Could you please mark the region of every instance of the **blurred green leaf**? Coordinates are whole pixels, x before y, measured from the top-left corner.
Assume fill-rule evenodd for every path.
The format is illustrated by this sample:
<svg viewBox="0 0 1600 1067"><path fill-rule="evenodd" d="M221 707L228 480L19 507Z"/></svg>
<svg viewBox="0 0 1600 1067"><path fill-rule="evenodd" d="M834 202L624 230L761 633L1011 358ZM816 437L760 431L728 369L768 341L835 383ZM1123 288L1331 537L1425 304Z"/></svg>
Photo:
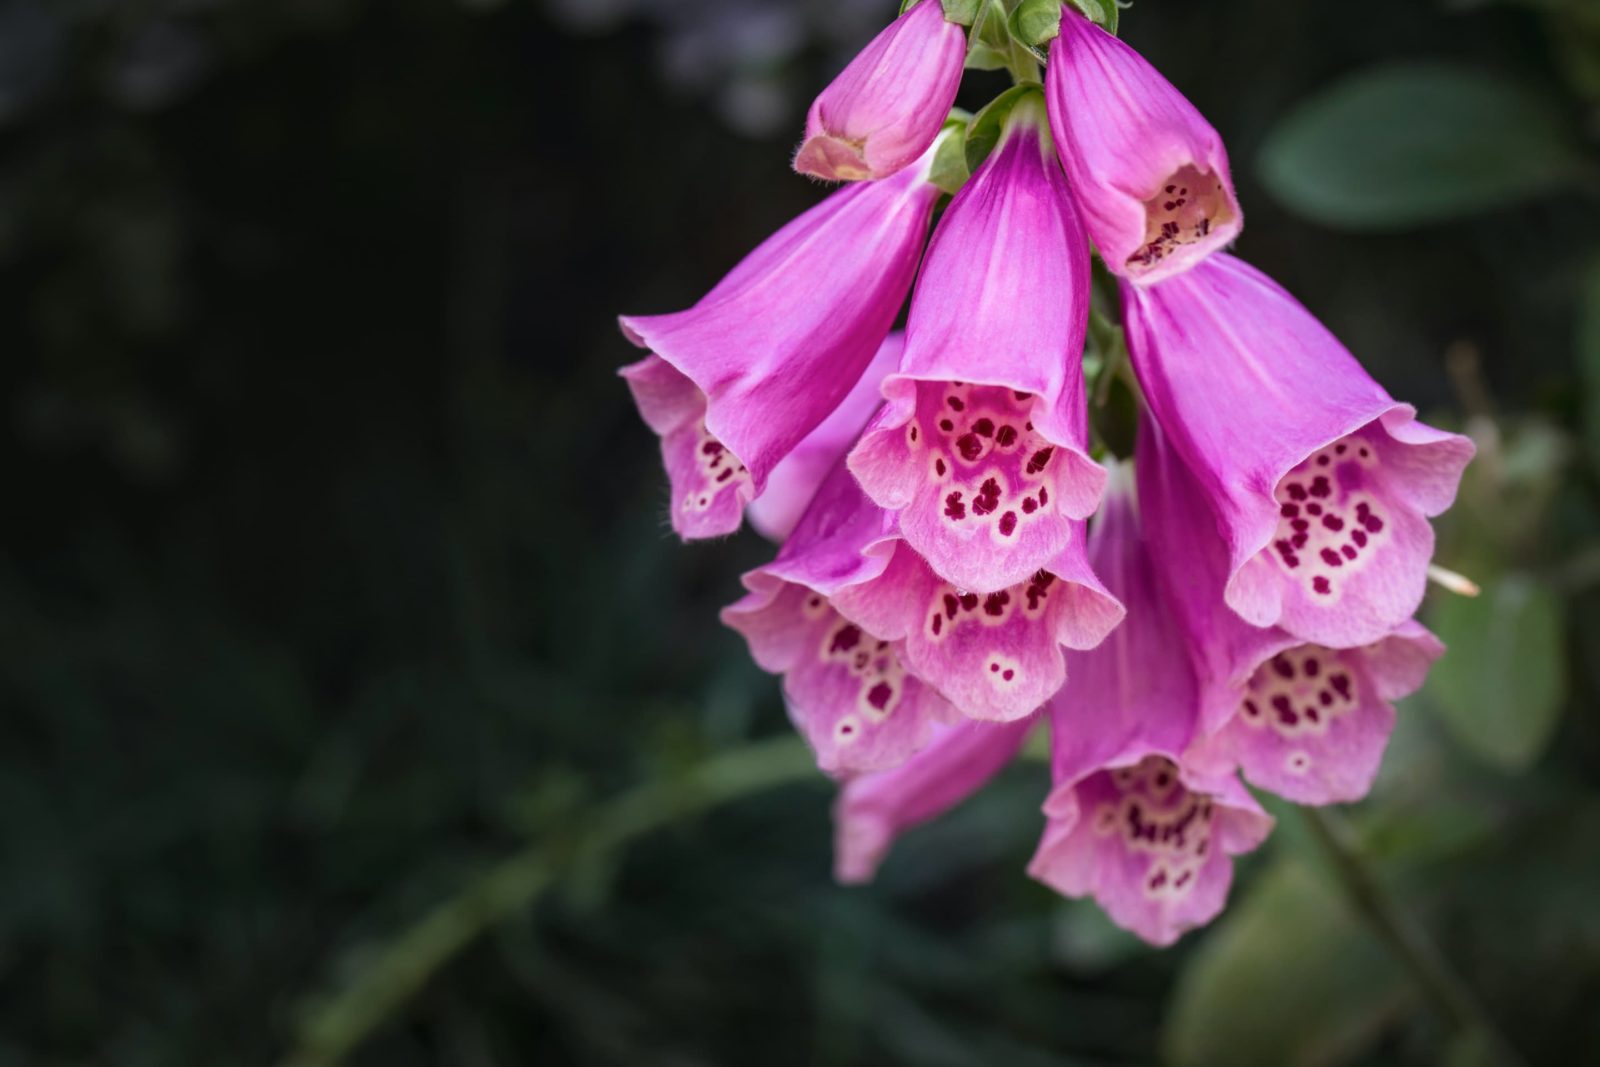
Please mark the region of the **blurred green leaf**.
<svg viewBox="0 0 1600 1067"><path fill-rule="evenodd" d="M1561 604L1553 591L1524 574L1512 572L1486 581L1478 598L1449 597L1436 605L1433 625L1450 650L1434 669L1432 691L1445 724L1459 741L1488 764L1510 771L1526 768L1542 753L1552 734L1565 698L1567 673Z"/></svg>
<svg viewBox="0 0 1600 1067"><path fill-rule="evenodd" d="M1395 963L1348 912L1332 884L1298 860L1286 858L1264 873L1246 898L1234 906L1205 941L1179 979L1163 1039L1166 1059L1179 1067L1207 1067L1211 1065L1331 1063L1361 1049L1407 994L1407 988Z"/></svg>
<svg viewBox="0 0 1600 1067"><path fill-rule="evenodd" d="M1587 164L1578 143L1554 107L1517 82L1490 72L1440 63L1404 63L1369 70L1339 82L1296 107L1269 136L1258 159L1261 177L1275 197L1295 212L1327 225L1355 229L1397 228L1447 220L1571 186L1586 174Z"/></svg>

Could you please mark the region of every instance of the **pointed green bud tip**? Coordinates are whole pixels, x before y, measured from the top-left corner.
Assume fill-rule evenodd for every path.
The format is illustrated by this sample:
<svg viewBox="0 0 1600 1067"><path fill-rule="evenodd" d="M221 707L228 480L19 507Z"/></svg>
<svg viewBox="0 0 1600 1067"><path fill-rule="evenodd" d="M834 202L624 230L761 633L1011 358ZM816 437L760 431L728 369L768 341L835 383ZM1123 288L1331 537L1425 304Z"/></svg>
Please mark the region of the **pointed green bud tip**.
<svg viewBox="0 0 1600 1067"><path fill-rule="evenodd" d="M971 116L959 109L954 109L945 123L936 148L928 180L946 193L953 196L960 190L970 176L966 161L965 148L966 131Z"/></svg>
<svg viewBox="0 0 1600 1067"><path fill-rule="evenodd" d="M1062 0L1023 0L1012 12L1008 23L1013 37L1032 48L1040 47L1059 35L1062 12Z"/></svg>

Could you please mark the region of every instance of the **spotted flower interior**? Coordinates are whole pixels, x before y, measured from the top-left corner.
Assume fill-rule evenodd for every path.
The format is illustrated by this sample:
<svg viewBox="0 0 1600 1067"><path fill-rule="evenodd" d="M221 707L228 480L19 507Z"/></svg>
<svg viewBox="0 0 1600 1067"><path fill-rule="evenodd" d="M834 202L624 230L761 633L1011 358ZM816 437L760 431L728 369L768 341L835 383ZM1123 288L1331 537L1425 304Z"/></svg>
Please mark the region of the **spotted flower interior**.
<svg viewBox="0 0 1600 1067"><path fill-rule="evenodd" d="M1221 179L1210 172L1203 172L1191 164L1174 173L1145 204L1146 228L1143 244L1127 259L1126 267L1131 275L1138 276L1165 260L1178 249L1206 241L1216 231L1223 229L1237 218Z"/></svg>

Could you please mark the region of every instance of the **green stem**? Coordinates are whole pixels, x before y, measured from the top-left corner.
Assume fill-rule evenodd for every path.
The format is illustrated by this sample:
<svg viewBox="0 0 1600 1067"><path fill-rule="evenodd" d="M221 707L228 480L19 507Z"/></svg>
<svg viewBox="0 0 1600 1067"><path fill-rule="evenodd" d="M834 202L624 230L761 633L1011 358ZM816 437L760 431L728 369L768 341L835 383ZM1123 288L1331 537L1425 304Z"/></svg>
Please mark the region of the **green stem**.
<svg viewBox="0 0 1600 1067"><path fill-rule="evenodd" d="M431 976L479 936L501 922L528 909L567 872L626 845L639 836L736 799L792 783L820 780L810 751L795 737L754 744L710 758L678 777L644 783L600 808L572 835L577 847L563 851L541 842L493 866L378 950L348 985L314 1007L300 1028L297 1048L284 1061L284 1067L323 1067L337 1063L421 989Z"/></svg>
<svg viewBox="0 0 1600 1067"><path fill-rule="evenodd" d="M1455 972L1424 931L1399 908L1363 861L1351 827L1332 810L1301 806L1300 811L1313 837L1333 866L1347 897L1375 935L1404 967L1424 997L1458 1036L1478 1036L1493 1052L1497 1063L1520 1064L1525 1062L1508 1043L1466 983Z"/></svg>

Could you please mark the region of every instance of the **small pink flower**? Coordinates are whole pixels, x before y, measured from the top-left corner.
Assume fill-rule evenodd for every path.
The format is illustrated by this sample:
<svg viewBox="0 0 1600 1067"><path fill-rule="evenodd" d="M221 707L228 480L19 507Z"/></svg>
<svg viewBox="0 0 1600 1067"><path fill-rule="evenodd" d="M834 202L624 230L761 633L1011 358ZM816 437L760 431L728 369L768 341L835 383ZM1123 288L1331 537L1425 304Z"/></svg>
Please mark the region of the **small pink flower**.
<svg viewBox="0 0 1600 1067"><path fill-rule="evenodd" d="M928 742L934 726L960 717L941 695L906 669L904 640L890 640L841 614L834 599L843 591L882 575L894 539L892 517L868 501L842 464L838 464L773 562L743 575L748 595L722 611L722 622L744 635L760 667L782 675L790 716L815 750L820 768L829 773L854 773L899 765Z"/></svg>
<svg viewBox="0 0 1600 1067"><path fill-rule="evenodd" d="M974 794L1014 758L1037 720L1037 716L1005 723L964 722L940 728L930 745L898 767L852 779L844 787L834 809L835 837L835 878L844 884L870 882L896 836L910 828L940 816Z"/></svg>
<svg viewBox="0 0 1600 1067"><path fill-rule="evenodd" d="M1183 271L1234 240L1242 227L1242 215L1235 195L1223 141L1196 109L1135 50L1087 20L1068 3L1062 13L1060 34L1050 45L1046 78L1051 125L1084 225L1110 271L1147 285Z"/></svg>
<svg viewBox="0 0 1600 1067"><path fill-rule="evenodd" d="M964 28L945 20L940 0L921 0L876 36L816 99L807 115L806 138L793 162L796 171L830 181L884 178L913 162L933 143L953 104L961 79L967 44Z"/></svg>
<svg viewBox="0 0 1600 1067"><path fill-rule="evenodd" d="M1209 921L1223 908L1232 876L1231 856L1255 848L1269 832L1272 822L1231 774L1198 774L1182 758L1199 722L1199 692L1181 632L1163 599L1140 528L1128 472L1120 469L1090 536L1089 562L1128 609L1127 620L1094 650L1071 656L1069 681L1050 706L1053 790L1045 805L1048 827L1028 870L1032 876L1071 897L1093 896L1115 922L1155 944L1169 944L1186 930Z"/></svg>
<svg viewBox="0 0 1600 1067"><path fill-rule="evenodd" d="M1081 362L1089 295L1089 253L1045 128L1042 101L1034 94L1017 102L999 144L950 205L934 236L913 297L902 365L883 385L887 406L870 424L848 461L867 493L883 507L899 511L901 533L941 577L969 592L990 593L1024 582L1067 549L1076 523L1094 511L1105 475L1086 455L1087 421Z"/></svg>
<svg viewBox="0 0 1600 1067"><path fill-rule="evenodd" d="M1255 849L1270 832L1272 821L1234 777L1200 778L1167 754L1153 753L1138 757L1129 755L1095 768L1058 769L1045 811L1049 821L1043 840L1029 866L1030 875L1068 897L1093 896L1113 921L1154 945L1169 945L1186 931L1210 922L1224 907L1232 879L1232 856Z"/></svg>
<svg viewBox="0 0 1600 1067"><path fill-rule="evenodd" d="M686 539L728 534L738 527L744 505L762 492L773 469L836 409L860 378L889 332L913 280L939 189L927 181L932 150L918 163L883 181L860 183L838 191L767 239L695 306L675 314L621 317L624 334L652 355L623 369L643 418L662 439L662 454L672 485L670 513L673 528Z"/></svg>
<svg viewBox="0 0 1600 1067"><path fill-rule="evenodd" d="M1187 766L1218 775L1239 769L1251 783L1302 804L1349 802L1366 795L1376 774L1396 718L1392 702L1419 689L1432 662L1444 651L1441 643L1416 622L1408 621L1372 644L1340 650L1308 643L1278 628L1254 628L1224 603L1228 553L1197 483L1148 416L1142 425L1136 454L1141 514L1155 568L1173 614L1185 634L1200 678L1201 736L1185 755Z"/></svg>
<svg viewBox="0 0 1600 1067"><path fill-rule="evenodd" d="M1428 518L1448 508L1474 447L1468 439L1417 423L1414 407L1394 401L1314 317L1264 275L1231 256L1219 254L1156 287L1123 286L1124 316L1132 364L1165 440L1192 472L1220 527L1228 554L1225 602L1253 626L1277 626L1306 642L1333 648L1357 647L1381 640L1413 615L1422 597L1435 539Z"/></svg>

